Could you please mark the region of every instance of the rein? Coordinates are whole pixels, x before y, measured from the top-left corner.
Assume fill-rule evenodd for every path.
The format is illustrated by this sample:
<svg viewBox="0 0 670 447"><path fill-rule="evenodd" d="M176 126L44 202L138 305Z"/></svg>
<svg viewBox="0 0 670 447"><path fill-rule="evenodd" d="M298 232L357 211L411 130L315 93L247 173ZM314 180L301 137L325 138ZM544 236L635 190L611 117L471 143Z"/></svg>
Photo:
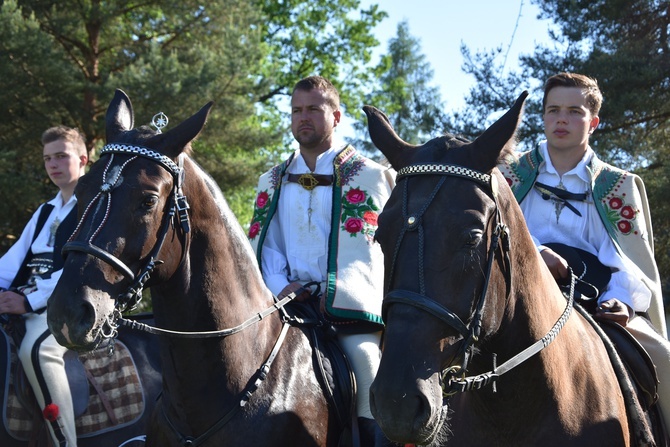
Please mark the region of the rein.
<svg viewBox="0 0 670 447"><path fill-rule="evenodd" d="M396 304L402 304L414 307L430 314L454 329L463 337L460 350L461 364L448 367L440 373L445 397L460 392L476 389L492 384L494 389L498 377L519 365L538 353L552 342L565 324L573 308L575 278L571 270L571 280L570 295L565 309L559 319L545 336L498 367L496 365L496 354L493 354L494 367L492 371L474 376L466 377L469 362L481 333L483 312L496 251L500 251L506 266L505 273L508 296L511 286L510 236L508 227L503 222L497 200L498 186L495 176L470 169L462 166L447 164L416 164L399 169L396 180L398 184L404 178L402 209L404 224L397 241L386 286L387 291L391 285L402 242L407 232L417 231L419 239L418 256L419 293L400 289L392 290L384 297L382 315L385 321L389 306ZM467 324L452 311L426 296L423 259L424 245L424 231L422 223L423 216L445 182L447 176L457 177L480 184L495 203L495 228L492 234L488 252L486 271L482 291ZM419 175L438 175L442 176L426 201L418 212L410 215L408 211L408 191L409 177Z"/></svg>

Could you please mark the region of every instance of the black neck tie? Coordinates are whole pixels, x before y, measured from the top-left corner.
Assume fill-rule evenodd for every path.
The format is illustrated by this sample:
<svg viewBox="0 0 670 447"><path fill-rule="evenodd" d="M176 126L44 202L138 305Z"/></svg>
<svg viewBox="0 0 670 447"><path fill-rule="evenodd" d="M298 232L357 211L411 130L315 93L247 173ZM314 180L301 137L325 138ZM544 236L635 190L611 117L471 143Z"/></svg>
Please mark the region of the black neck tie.
<svg viewBox="0 0 670 447"><path fill-rule="evenodd" d="M582 216L580 212L571 204L567 200L581 201L585 201L588 195L587 193L573 193L566 190L550 186L539 182L535 182L534 187L541 195L544 200L554 200L562 203L569 209L579 216Z"/></svg>

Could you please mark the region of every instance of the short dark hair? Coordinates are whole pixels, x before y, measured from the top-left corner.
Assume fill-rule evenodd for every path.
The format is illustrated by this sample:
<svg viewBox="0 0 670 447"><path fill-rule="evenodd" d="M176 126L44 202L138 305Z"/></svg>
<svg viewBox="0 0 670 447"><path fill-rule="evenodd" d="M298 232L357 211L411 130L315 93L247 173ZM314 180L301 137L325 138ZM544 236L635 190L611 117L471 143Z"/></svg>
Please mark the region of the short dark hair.
<svg viewBox="0 0 670 447"><path fill-rule="evenodd" d="M340 104L339 92L331 82L322 76L309 76L298 81L295 85L292 91L292 95L297 90L310 91L314 89L318 89L324 93L330 106L335 110L339 110Z"/></svg>
<svg viewBox="0 0 670 447"><path fill-rule="evenodd" d="M74 145L78 155L88 155L88 151L86 147L84 136L78 129L60 125L48 129L43 133L41 138L42 146L52 142L61 140L72 143Z"/></svg>
<svg viewBox="0 0 670 447"><path fill-rule="evenodd" d="M548 93L555 87L577 87L585 90L588 107L592 115L597 116L601 107L603 99L602 93L599 87L596 79L585 75L574 73L562 72L548 78L545 84L542 108L544 112Z"/></svg>

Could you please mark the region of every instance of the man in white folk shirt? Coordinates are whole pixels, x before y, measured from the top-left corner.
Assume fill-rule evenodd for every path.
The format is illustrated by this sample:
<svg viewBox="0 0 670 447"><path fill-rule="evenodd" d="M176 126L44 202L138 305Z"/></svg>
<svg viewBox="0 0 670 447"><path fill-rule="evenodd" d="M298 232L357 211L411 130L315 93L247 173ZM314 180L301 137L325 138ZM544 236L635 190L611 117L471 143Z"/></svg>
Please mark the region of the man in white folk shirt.
<svg viewBox="0 0 670 447"><path fill-rule="evenodd" d="M264 280L271 291L280 298L299 289L305 283L315 281L321 284L320 306L324 317L337 328L337 338L352 366L358 389L356 408L363 446L388 445L372 417L369 405L369 389L380 362L381 306L383 295L383 257L380 247L373 239L377 224L377 216L386 202L394 185L394 175L392 171L363 156L351 146L335 142L334 131L341 117L338 91L328 80L319 76L312 76L297 82L292 93L292 132L300 148L285 162L271 169L260 177L249 237L256 251Z"/></svg>
<svg viewBox="0 0 670 447"><path fill-rule="evenodd" d="M546 139L533 151L513 154L499 167L507 179L523 212L530 232L542 257L557 281L568 279L568 256L586 263L586 269L603 269L607 275L597 298L595 318L614 320L625 327L646 349L656 366L659 380L658 403L662 411L666 426L670 429L670 344L666 338L667 332L658 270L654 259L652 230L647 198L642 180L636 175L600 161L588 143L600 121L598 115L602 101L602 94L595 80L584 75L571 73L560 73L549 78L544 86L543 115ZM596 259L590 266L587 260L592 256ZM637 314L648 314L651 320ZM576 257L571 255L587 252Z"/></svg>

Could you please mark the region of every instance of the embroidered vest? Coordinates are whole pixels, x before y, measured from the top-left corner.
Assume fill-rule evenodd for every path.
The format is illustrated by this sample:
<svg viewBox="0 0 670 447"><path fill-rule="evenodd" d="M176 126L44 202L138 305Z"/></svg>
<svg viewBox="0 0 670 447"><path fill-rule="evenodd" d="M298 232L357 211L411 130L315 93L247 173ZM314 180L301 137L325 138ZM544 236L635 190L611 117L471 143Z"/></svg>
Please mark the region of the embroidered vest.
<svg viewBox="0 0 670 447"><path fill-rule="evenodd" d="M587 168L590 173L594 204L606 230L619 252L633 261L644 273L643 281L652 293L651 303L648 312L654 326L665 335L667 330L659 275L654 255L652 226L646 192L642 179L634 174L615 167L602 161L594 154ZM521 203L531 189L539 173L539 166L544 162L539 147L527 152L517 152L509 156L498 167L506 179L512 190L518 203Z"/></svg>
<svg viewBox="0 0 670 447"><path fill-rule="evenodd" d="M382 324L381 311L384 272L383 255L379 246L373 239L377 226L377 217L390 195L394 181L388 169L364 157L349 144L335 156L334 163L333 201L331 216L331 227L328 242L327 275L324 293L326 314L336 320L359 320ZM249 239L257 255L258 262L261 267L263 245L270 222L276 215L283 179L287 169L293 159L292 155L288 160L262 175L259 181L253 216L249 232ZM362 265L370 268L361 269Z"/></svg>

